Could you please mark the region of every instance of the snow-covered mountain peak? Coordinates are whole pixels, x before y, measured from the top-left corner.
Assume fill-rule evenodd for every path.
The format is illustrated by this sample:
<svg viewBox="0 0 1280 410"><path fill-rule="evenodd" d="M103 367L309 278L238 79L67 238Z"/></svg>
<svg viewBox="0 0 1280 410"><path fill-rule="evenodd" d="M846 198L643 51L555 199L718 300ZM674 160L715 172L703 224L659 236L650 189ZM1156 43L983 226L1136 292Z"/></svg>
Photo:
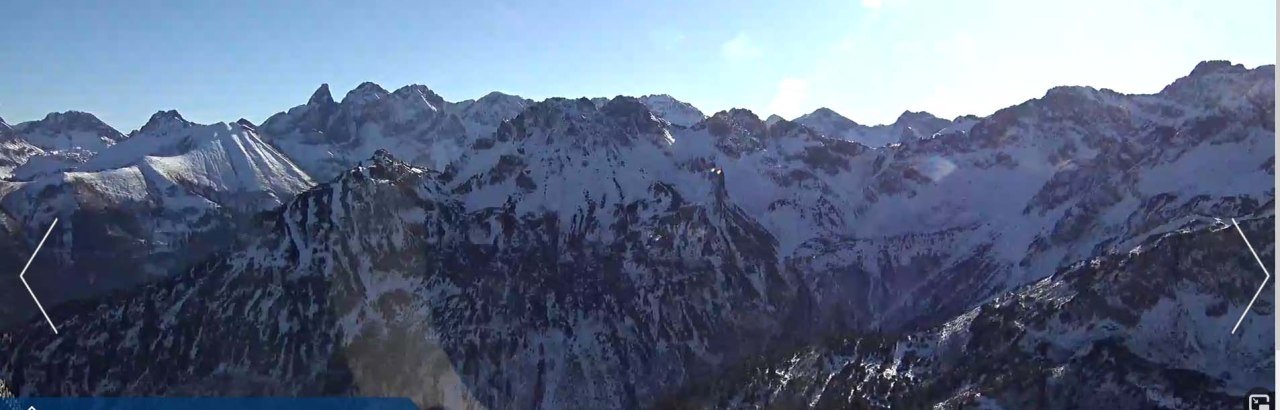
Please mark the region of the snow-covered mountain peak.
<svg viewBox="0 0 1280 410"><path fill-rule="evenodd" d="M106 124L92 114L82 111L71 110L67 111L61 111L61 113L48 113L45 118L40 120L42 126L49 127L62 126L73 127L82 126L95 127L106 126Z"/></svg>
<svg viewBox="0 0 1280 410"><path fill-rule="evenodd" d="M588 98L572 99L554 98L533 104L508 124L499 127L497 135L499 140L518 140L544 138L546 143L567 142L574 146L595 147L621 144L628 145L638 138L655 143L669 142L663 123L640 101L632 97L618 96L599 107Z"/></svg>
<svg viewBox="0 0 1280 410"><path fill-rule="evenodd" d="M77 167L76 171L85 172L101 171L118 168L130 165L147 156L170 156L183 154L207 142L216 141L228 135L252 132L252 128L236 123L219 123L207 125L193 123L184 119L174 110L157 112L146 125L132 133L130 138L103 151L81 166Z"/></svg>
<svg viewBox="0 0 1280 410"><path fill-rule="evenodd" d="M615 97L598 108L592 100L555 98L535 103L513 119L502 124L491 138L481 137L465 155L450 165L446 174L457 192L468 193L466 200L469 210L498 206L507 203L518 203L517 212L554 212L567 222L588 208L651 196L649 191L656 180L661 179L674 186L681 186L685 173L678 170L672 154L673 138L667 122L658 118L635 97ZM707 190L681 192L687 199ZM590 202L568 201L564 198L589 198Z"/></svg>
<svg viewBox="0 0 1280 410"><path fill-rule="evenodd" d="M810 113L802 116L795 119L805 118L820 119L824 120L837 121L857 124L856 122L846 117L827 107L821 107Z"/></svg>
<svg viewBox="0 0 1280 410"><path fill-rule="evenodd" d="M1044 120L1055 119L1065 119L1077 122L1084 128L1098 128L1122 122L1126 123L1131 120L1127 112L1136 106L1133 101L1127 100L1120 94L1108 89L1100 89L1084 86L1060 86L1049 89L1043 97L1031 100L1016 107L1025 107L1034 111L1036 116Z"/></svg>
<svg viewBox="0 0 1280 410"><path fill-rule="evenodd" d="M768 131L768 127L765 122L749 110L736 108L718 112L689 128L693 135L683 136L686 140L681 146L689 147L702 145L704 140L710 143L720 152L733 158L737 158L746 153L758 150L762 147L762 142ZM692 152L694 156L703 156L712 155L712 152L706 151L705 147L691 150L685 149L687 155Z"/></svg>
<svg viewBox="0 0 1280 410"><path fill-rule="evenodd" d="M25 122L12 126L13 130L33 145L46 150L86 150L90 152L96 152L126 138L118 131L103 122L92 114L78 111L52 112L41 120Z"/></svg>
<svg viewBox="0 0 1280 410"><path fill-rule="evenodd" d="M486 105L519 104L528 102L528 100L517 95L508 94L498 91L491 91L480 98L474 101L482 105Z"/></svg>
<svg viewBox="0 0 1280 410"><path fill-rule="evenodd" d="M518 115L535 102L519 96L493 91L476 100L467 100L454 104L453 112L460 118L464 125L469 138L476 138L492 134L503 121L511 119Z"/></svg>
<svg viewBox="0 0 1280 410"><path fill-rule="evenodd" d="M412 84L400 88L391 93L391 97L414 102L418 100L425 102L430 106L438 111L443 109L446 103L444 99L424 85L416 84Z"/></svg>
<svg viewBox="0 0 1280 410"><path fill-rule="evenodd" d="M915 111L905 110L895 121L895 123L931 121L940 120L945 121L925 111L913 112Z"/></svg>
<svg viewBox="0 0 1280 410"><path fill-rule="evenodd" d="M1264 65L1251 69L1224 61L1208 61L1201 63L1188 75L1175 81L1161 90L1158 95L1169 97L1195 110L1186 114L1197 115L1204 111L1240 110L1270 104L1274 97L1274 89L1265 84L1265 79L1274 77L1274 65Z"/></svg>
<svg viewBox="0 0 1280 410"><path fill-rule="evenodd" d="M1119 95L1108 89L1099 89L1087 86L1055 86L1046 91L1045 95L1040 99L1046 101L1052 101L1058 99L1064 100L1065 102L1076 101L1101 101L1109 95Z"/></svg>
<svg viewBox="0 0 1280 410"><path fill-rule="evenodd" d="M96 173L102 175L127 171L141 174L158 186L179 185L230 208L253 210L270 209L313 184L312 180L289 159L261 140L253 127L238 123L197 124L184 120L173 111L159 113L132 137L107 149L72 170L79 174Z"/></svg>
<svg viewBox="0 0 1280 410"><path fill-rule="evenodd" d="M6 192L0 205L23 224L24 231L47 225L52 217L59 217L70 227L55 239L66 253L59 257L72 274L45 278L69 289L55 297L55 302L107 291L175 272L208 255L235 233L234 221L277 207L315 183L288 159L258 137L251 127L240 123L193 124L172 111L158 113L149 123L129 137L89 157L39 154L13 170L13 182L0 182ZM0 169L6 165L5 159L23 153L21 146L0 143ZM69 251L110 246L110 252L73 252Z"/></svg>
<svg viewBox="0 0 1280 410"><path fill-rule="evenodd" d="M777 119L771 122L767 119L765 122L766 135L771 138L802 137L816 137L820 135L817 131L796 122L787 120L777 117ZM776 118L771 116L770 119Z"/></svg>
<svg viewBox="0 0 1280 410"><path fill-rule="evenodd" d="M666 94L656 94L639 97L639 101L645 105L656 115L674 125L685 127L689 127L706 118L706 115L691 104L678 100L671 96Z"/></svg>
<svg viewBox="0 0 1280 410"><path fill-rule="evenodd" d="M45 173L68 168L85 161L97 153L127 138L91 114L77 111L51 113L41 120L22 123L15 126L0 125L0 142L6 142L0 153L0 177L15 177L19 180L26 180Z"/></svg>
<svg viewBox="0 0 1280 410"><path fill-rule="evenodd" d="M147 135L153 137L163 137L168 135L180 133L184 129L192 127L196 124L186 120L175 110L168 110L166 111L159 111L151 116L147 123L131 134L131 137L141 135Z"/></svg>
<svg viewBox="0 0 1280 410"><path fill-rule="evenodd" d="M904 142L929 138L943 129L951 125L951 121L937 117L927 112L920 112L904 111L889 128L893 130L900 135L899 142Z"/></svg>
<svg viewBox="0 0 1280 410"><path fill-rule="evenodd" d="M1161 91L1161 95L1171 91L1194 87L1206 88L1223 87L1229 87L1235 84L1246 83L1254 83L1261 77L1274 73L1274 65L1263 65L1250 69L1241 64L1233 64L1228 61L1205 61L1200 63L1187 75L1176 80ZM1227 89L1228 92L1236 90Z"/></svg>
<svg viewBox="0 0 1280 410"><path fill-rule="evenodd" d="M779 119L771 123L765 121L765 129L763 141L767 145L772 144L776 146L769 149L779 149L779 153L792 154L797 150L803 150L819 140L824 140L818 145L828 145L838 142L844 145L853 145L860 146L859 152L866 148L855 142L825 136L813 129L796 122L783 119Z"/></svg>
<svg viewBox="0 0 1280 410"><path fill-rule="evenodd" d="M952 125L951 121L939 118L927 112L904 111L892 124L869 126L860 124L828 108L823 107L793 120L829 137L852 141L870 147L881 147L889 144L929 138L940 131Z"/></svg>
<svg viewBox="0 0 1280 410"><path fill-rule="evenodd" d="M505 114L505 119L509 119L520 113L526 107L534 103L533 101L516 95L508 94L497 91L493 91L488 93L480 98L475 100L469 100L457 103L463 117L473 117L487 113L498 114Z"/></svg>
<svg viewBox="0 0 1280 410"><path fill-rule="evenodd" d="M570 121L583 119L598 112L598 107L589 100L583 99L550 98L531 105L510 121L513 125L519 125L529 128L558 128ZM505 130L513 130L504 125L498 128L498 137L502 139ZM517 136L513 139L519 139L524 136Z"/></svg>
<svg viewBox="0 0 1280 410"><path fill-rule="evenodd" d="M359 85L347 93L341 101L342 105L360 105L386 97L390 93L376 83L370 82L364 82Z"/></svg>
<svg viewBox="0 0 1280 410"><path fill-rule="evenodd" d="M306 104L293 107L286 111L273 115L263 122L260 128L267 134L271 136L283 135L295 132L320 132L325 128L330 117L339 105L331 96L328 84L322 84L312 95Z"/></svg>
<svg viewBox="0 0 1280 410"><path fill-rule="evenodd" d="M33 123L33 126L38 123L40 127L46 128L67 129L86 129L111 128L92 114L85 112L72 110L63 112L51 112L43 119Z"/></svg>
<svg viewBox="0 0 1280 410"><path fill-rule="evenodd" d="M502 121L513 117L522 110L527 100L494 92L478 101L466 101L456 104L447 101L424 85L409 85L389 93L377 84L366 82L349 92L340 103L332 103L321 97L272 116L259 128L266 139L295 160L317 179L327 180L367 158L379 149L387 149L397 153L410 164L438 169L458 157L471 140L483 135L490 135ZM327 88L322 86L317 95Z"/></svg>
<svg viewBox="0 0 1280 410"><path fill-rule="evenodd" d="M616 118L638 121L637 125L647 127L660 124L652 120L656 119L656 113L652 112L648 105L643 103L642 100L631 97L623 96L613 98L607 103L600 107L600 111L606 115Z"/></svg>
<svg viewBox="0 0 1280 410"><path fill-rule="evenodd" d="M863 126L855 122L826 107L822 107L808 114L803 115L792 120L793 121L810 127L829 136L837 138L844 138L849 132Z"/></svg>

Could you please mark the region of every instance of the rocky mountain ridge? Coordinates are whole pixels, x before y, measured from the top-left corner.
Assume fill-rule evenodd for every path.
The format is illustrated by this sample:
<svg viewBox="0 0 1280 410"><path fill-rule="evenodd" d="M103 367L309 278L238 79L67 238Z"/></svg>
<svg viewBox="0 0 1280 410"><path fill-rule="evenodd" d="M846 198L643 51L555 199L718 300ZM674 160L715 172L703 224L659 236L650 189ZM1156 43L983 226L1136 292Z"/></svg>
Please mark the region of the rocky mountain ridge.
<svg viewBox="0 0 1280 410"><path fill-rule="evenodd" d="M1156 95L1127 95L1084 87L1058 87L1038 98L968 122L963 132L939 132L878 149L830 136L795 121L761 119L746 109L719 112L686 126L664 117L643 98L525 100L492 94L474 102L449 103L420 85L389 92L368 82L335 103L324 86L309 101L256 126L241 123L190 127L169 114L89 161L85 173L100 176L170 157L188 144L148 144L148 135L175 142L200 130L262 147L261 163L334 173L313 186L293 171L255 180L280 182L295 174L303 189L255 219L262 233L216 250L189 270L143 287L52 308L67 335L44 334L35 320L0 335L13 349L0 364L0 375L24 395L259 394L347 394L409 396L421 405L455 408L644 408L668 403L701 407L827 406L940 404L955 407L987 403L1028 406L1068 399L1107 399L1092 387L1122 394L1148 385L1144 398L1114 402L1131 409L1171 403L1209 408L1264 380L1271 366L1225 371L1271 352L1273 336L1265 301L1247 333L1234 340L1214 332L1246 303L1253 270L1239 269L1247 257L1212 219L1238 217L1264 253L1270 254L1274 196L1274 69L1206 62ZM64 209L23 206L30 199L6 193L12 225L28 232ZM1017 381L993 376L1008 371L1060 371L1060 378ZM324 147L371 147L397 144L344 166L357 153ZM467 127L495 118L520 107L487 134ZM932 340L965 334L959 355ZM191 185L190 180L174 185L210 187L209 199L235 185ZM232 164L233 170L274 170L290 167ZM959 374L930 384L919 380L956 369ZM419 167L436 155L448 160L435 170ZM1192 393L1172 394L1170 386L1192 386ZM459 112L488 113L467 121Z"/></svg>

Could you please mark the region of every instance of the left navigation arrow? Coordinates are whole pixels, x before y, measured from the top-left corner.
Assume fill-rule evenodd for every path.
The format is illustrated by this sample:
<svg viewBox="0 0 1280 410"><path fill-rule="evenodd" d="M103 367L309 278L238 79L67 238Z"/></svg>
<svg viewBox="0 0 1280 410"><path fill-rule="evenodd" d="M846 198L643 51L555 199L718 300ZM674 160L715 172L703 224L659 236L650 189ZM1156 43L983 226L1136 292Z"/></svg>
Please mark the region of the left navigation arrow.
<svg viewBox="0 0 1280 410"><path fill-rule="evenodd" d="M52 223L38 244L19 276L20 279L30 294L42 314L53 330L54 334L58 334L58 330L40 302L25 278L25 274L36 256L58 222L58 218L54 218Z"/></svg>

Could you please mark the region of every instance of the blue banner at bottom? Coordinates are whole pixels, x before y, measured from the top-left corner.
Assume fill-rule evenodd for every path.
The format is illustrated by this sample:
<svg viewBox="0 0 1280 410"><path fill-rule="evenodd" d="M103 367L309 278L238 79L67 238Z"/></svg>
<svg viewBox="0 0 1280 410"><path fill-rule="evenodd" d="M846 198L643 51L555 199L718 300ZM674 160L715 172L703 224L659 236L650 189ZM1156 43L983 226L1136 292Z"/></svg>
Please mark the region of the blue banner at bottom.
<svg viewBox="0 0 1280 410"><path fill-rule="evenodd" d="M336 398L26 398L0 398L0 410L68 410L143 409L166 410L170 409L199 410L245 409L250 410L328 410L351 409L384 410L417 410L416 406L407 398L356 398L352 397Z"/></svg>

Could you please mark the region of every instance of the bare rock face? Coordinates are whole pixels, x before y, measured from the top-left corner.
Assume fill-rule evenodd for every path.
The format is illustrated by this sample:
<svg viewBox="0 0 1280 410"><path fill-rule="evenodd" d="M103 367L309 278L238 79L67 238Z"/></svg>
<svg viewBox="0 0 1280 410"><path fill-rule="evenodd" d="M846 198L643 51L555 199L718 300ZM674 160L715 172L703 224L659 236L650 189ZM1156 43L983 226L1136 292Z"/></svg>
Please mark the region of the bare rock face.
<svg viewBox="0 0 1280 410"><path fill-rule="evenodd" d="M766 408L791 405L820 408L911 407L940 404L947 407L1070 408L1076 406L1134 408L1173 406L1184 408L1220 408L1238 405L1247 390L1272 383L1273 373L1267 349L1273 342L1274 299L1264 292L1236 335L1230 334L1241 307L1249 302L1262 275L1237 233L1229 224L1199 224L1147 241L1131 252L1107 255L1068 266L1053 275L982 304L953 319L922 330L893 335L859 332L806 346L730 370L705 384L691 386L663 400L664 405L691 408ZM1268 213L1240 223L1250 241L1262 241L1274 231L1274 216ZM1275 252L1269 245L1264 260Z"/></svg>

